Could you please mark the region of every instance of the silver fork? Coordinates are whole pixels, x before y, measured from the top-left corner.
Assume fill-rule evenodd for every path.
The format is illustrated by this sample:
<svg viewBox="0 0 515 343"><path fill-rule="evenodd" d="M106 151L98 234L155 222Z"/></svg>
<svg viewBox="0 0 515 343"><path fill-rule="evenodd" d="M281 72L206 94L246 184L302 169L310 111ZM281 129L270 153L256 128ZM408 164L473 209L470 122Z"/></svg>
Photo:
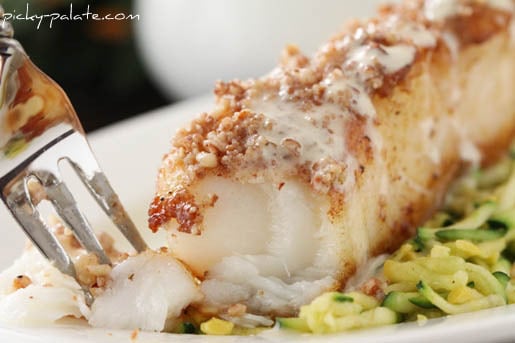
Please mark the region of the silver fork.
<svg viewBox="0 0 515 343"><path fill-rule="evenodd" d="M33 243L60 271L77 279L75 268L71 258L49 228L36 207L38 201L30 194L29 181L36 180L62 220L66 223L82 246L89 252L95 254L102 265L111 263L85 217L79 209L72 195L61 178L57 162L67 159L94 198L126 238L138 252L146 250L147 246L129 217L99 166L90 149L83 130L76 114L66 95L58 85L31 63L19 42L13 39L13 30L10 23L3 21L3 10L0 5L0 196L14 217ZM93 300L89 290L85 289L86 300L90 305Z"/></svg>

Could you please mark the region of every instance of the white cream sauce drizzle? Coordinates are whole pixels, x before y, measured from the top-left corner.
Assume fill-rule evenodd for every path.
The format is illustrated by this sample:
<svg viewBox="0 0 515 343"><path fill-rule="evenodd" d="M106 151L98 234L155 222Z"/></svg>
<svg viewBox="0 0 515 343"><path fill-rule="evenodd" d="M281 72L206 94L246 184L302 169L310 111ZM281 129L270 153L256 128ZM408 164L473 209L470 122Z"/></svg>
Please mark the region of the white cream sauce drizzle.
<svg viewBox="0 0 515 343"><path fill-rule="evenodd" d="M355 63L361 68L366 68L374 65L378 63L383 67L385 72L389 74L394 73L398 71L412 63L414 59L416 51L415 46L400 44L399 45L389 46L381 46L378 48L372 47L368 45L361 46L354 49L349 53L349 57L347 61L348 64Z"/></svg>
<svg viewBox="0 0 515 343"><path fill-rule="evenodd" d="M260 133L266 140L276 146L281 147L288 148L288 144L296 144L292 141L298 142L300 146L300 157L303 162L308 161L315 162L323 158L332 158L340 162L345 155L345 141L344 122L346 114L337 106L329 104L318 106L313 106L311 110L305 111L297 108L296 104L274 100L259 100L251 103L249 108L258 113L262 113L271 120L273 127L268 130L262 130ZM274 158L281 159L280 155Z"/></svg>
<svg viewBox="0 0 515 343"><path fill-rule="evenodd" d="M463 161L470 162L473 167L479 166L482 159L482 155L477 147L469 137L468 133L465 128L456 121L455 118L451 118L450 122L452 126L456 131L460 139L459 152L460 156Z"/></svg>
<svg viewBox="0 0 515 343"><path fill-rule="evenodd" d="M384 28L386 30L390 33L394 35L399 39L413 43L414 45L423 48L433 47L436 45L437 41L435 34L431 31L422 25L414 22L408 22L402 21L397 15L393 15L385 21ZM373 33L374 29L373 31L369 33Z"/></svg>
<svg viewBox="0 0 515 343"><path fill-rule="evenodd" d="M453 33L449 32L445 32L442 34L442 38L444 42L447 46L450 52L451 56L453 60L457 60L458 55L459 51L459 42L457 38Z"/></svg>
<svg viewBox="0 0 515 343"><path fill-rule="evenodd" d="M406 24L398 28L397 29L398 36L402 39L409 40L417 46L422 47L435 47L437 42L436 37L433 33L422 26L416 25L410 25Z"/></svg>
<svg viewBox="0 0 515 343"><path fill-rule="evenodd" d="M440 21L457 14L459 10L459 0L426 0L424 4L424 13L426 18L432 21Z"/></svg>
<svg viewBox="0 0 515 343"><path fill-rule="evenodd" d="M336 73L332 73L325 78L322 83L326 88L326 97L331 99L336 99L340 96L344 96L346 92L350 92L350 98L349 105L351 109L360 114L367 117L374 118L376 115L376 111L371 99L362 85L351 78L346 78L341 75L336 75Z"/></svg>
<svg viewBox="0 0 515 343"><path fill-rule="evenodd" d="M441 21L456 15L460 13L464 6L459 0L426 0L424 4L424 13L427 19L434 21ZM511 0L478 0L477 3L483 3L488 6L500 10L510 12L515 12L515 3Z"/></svg>
<svg viewBox="0 0 515 343"><path fill-rule="evenodd" d="M469 162L474 166L476 167L480 164L482 157L480 152L474 143L469 139L465 139L463 140L462 140L459 148L460 150L460 155L462 159L463 160Z"/></svg>

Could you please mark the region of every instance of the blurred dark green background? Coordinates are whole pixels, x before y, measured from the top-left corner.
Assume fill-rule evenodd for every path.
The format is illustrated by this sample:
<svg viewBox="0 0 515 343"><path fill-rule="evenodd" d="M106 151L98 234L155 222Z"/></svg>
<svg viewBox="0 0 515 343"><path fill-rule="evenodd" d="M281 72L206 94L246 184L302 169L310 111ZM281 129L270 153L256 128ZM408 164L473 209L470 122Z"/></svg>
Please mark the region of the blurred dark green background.
<svg viewBox="0 0 515 343"><path fill-rule="evenodd" d="M15 39L19 40L34 63L62 86L74 105L86 131L90 131L125 118L165 105L170 102L152 83L145 71L135 43L133 27L135 20L91 20L73 21L57 20L49 27L50 19L45 17L38 30L37 21L21 20L13 20ZM105 0L101 1L73 0L6 0L0 1L6 13L25 15L29 3L29 15L36 14L40 15L56 13L69 14L71 2L74 14L85 13L88 5L90 11L100 15L122 13L134 13L131 0Z"/></svg>

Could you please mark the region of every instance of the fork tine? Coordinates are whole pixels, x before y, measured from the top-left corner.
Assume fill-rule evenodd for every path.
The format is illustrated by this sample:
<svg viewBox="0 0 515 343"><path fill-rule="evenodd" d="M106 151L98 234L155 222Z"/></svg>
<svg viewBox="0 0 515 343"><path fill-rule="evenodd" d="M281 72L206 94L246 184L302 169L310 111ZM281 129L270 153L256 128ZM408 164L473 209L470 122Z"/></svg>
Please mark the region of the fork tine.
<svg viewBox="0 0 515 343"><path fill-rule="evenodd" d="M62 272L75 278L76 274L74 266L69 256L61 244L53 234L41 217L40 213L34 206L30 200L26 191L20 189L12 193L5 199L8 208L32 242L45 257L54 262L57 268ZM21 183L26 181L22 180L17 188L24 188Z"/></svg>
<svg viewBox="0 0 515 343"><path fill-rule="evenodd" d="M134 248L138 252L143 252L148 248L136 227L126 212L117 195L110 185L105 175L101 172L96 172L94 176L91 178L86 177L81 170L81 169L74 164L72 164L91 193L98 203Z"/></svg>
<svg viewBox="0 0 515 343"><path fill-rule="evenodd" d="M124 236L131 244L137 252L143 252L148 248L135 225L130 218L105 175L101 170L89 147L89 145L84 137L76 136L80 140L82 140L81 144L75 144L74 147L76 153L72 156L68 156L67 159L79 176L91 194L103 210L110 218Z"/></svg>
<svg viewBox="0 0 515 343"><path fill-rule="evenodd" d="M27 189L26 178L18 182L17 190L9 194L5 199L5 203L12 214L36 248L58 269L63 273L72 277L77 281L77 274L72 260L61 244L51 231L30 199ZM90 291L85 287L79 283L85 297L85 302L89 307L93 302L93 297Z"/></svg>
<svg viewBox="0 0 515 343"><path fill-rule="evenodd" d="M58 176L52 173L45 171L33 171L33 173L40 181L45 189L48 198L52 203L57 213L65 222L72 231L80 243L87 251L95 254L98 258L100 264L112 264L106 255L87 220L79 209L75 200L70 191Z"/></svg>

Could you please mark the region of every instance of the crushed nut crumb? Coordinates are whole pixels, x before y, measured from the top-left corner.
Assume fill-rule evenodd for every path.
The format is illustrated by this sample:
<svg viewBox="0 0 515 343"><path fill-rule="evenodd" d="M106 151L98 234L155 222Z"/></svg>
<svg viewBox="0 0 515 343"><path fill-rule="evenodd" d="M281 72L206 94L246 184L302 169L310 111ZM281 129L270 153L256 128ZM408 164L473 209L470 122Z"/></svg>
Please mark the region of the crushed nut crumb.
<svg viewBox="0 0 515 343"><path fill-rule="evenodd" d="M32 282L32 281L28 276L24 275L18 275L17 277L13 279L13 288L16 290L20 289L25 288L31 284Z"/></svg>
<svg viewBox="0 0 515 343"><path fill-rule="evenodd" d="M93 275L99 277L99 276L102 277L108 276L112 269L112 267L106 264L99 265L97 264L98 265L93 265L87 266L87 270Z"/></svg>
<svg viewBox="0 0 515 343"><path fill-rule="evenodd" d="M110 279L106 276L98 276L96 280L96 286L100 288L102 288L106 286L107 282Z"/></svg>
<svg viewBox="0 0 515 343"><path fill-rule="evenodd" d="M200 166L206 168L213 168L217 166L218 164L217 156L213 153L209 152L201 152L197 154L196 159Z"/></svg>
<svg viewBox="0 0 515 343"><path fill-rule="evenodd" d="M138 337L139 333L139 329L136 329L132 331L131 336L130 336L132 341L136 341Z"/></svg>
<svg viewBox="0 0 515 343"><path fill-rule="evenodd" d="M107 281L112 268L111 266L98 263L98 258L93 253L87 253L79 256L75 262L75 266L79 283L84 286L89 288L94 287L100 287L99 283L100 284L105 285Z"/></svg>

